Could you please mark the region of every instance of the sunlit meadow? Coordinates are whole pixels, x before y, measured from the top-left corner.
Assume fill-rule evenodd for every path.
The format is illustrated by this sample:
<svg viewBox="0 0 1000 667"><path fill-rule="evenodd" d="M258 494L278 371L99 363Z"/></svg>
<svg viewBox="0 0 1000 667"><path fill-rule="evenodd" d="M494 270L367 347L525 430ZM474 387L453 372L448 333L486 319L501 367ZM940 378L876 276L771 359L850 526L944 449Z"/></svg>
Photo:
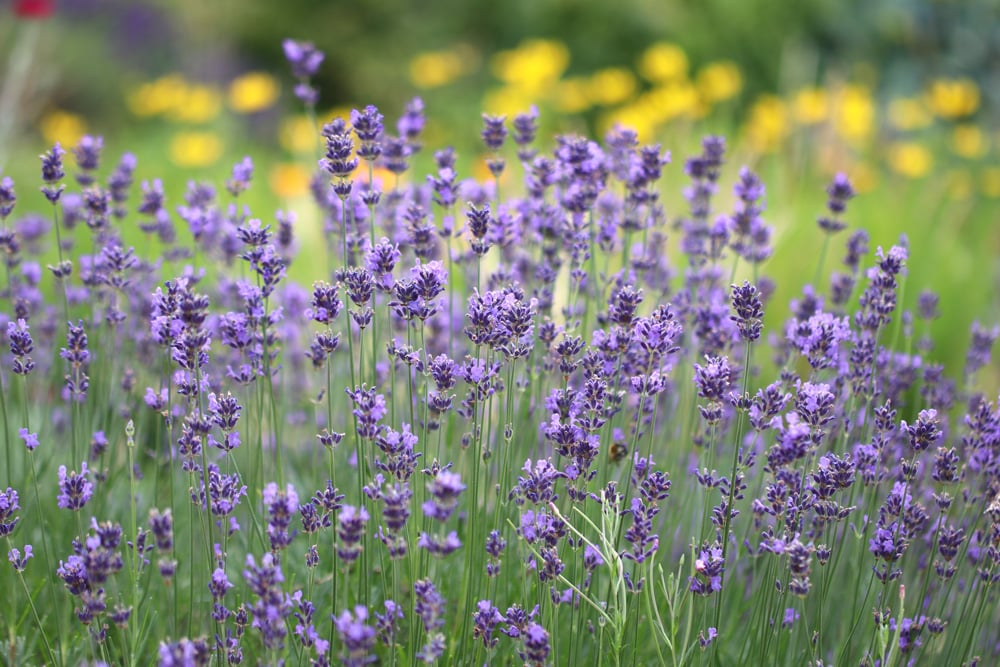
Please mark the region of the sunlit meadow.
<svg viewBox="0 0 1000 667"><path fill-rule="evenodd" d="M689 156L643 142L627 125L610 124L597 140L578 135L536 136L545 114L526 104L505 115L482 115L481 149L488 158L469 167L446 140L432 146L424 131L436 113L416 98L391 119L370 105L319 123L312 80L324 60L309 44L285 41L292 90L308 127L306 184L323 231L311 234L292 213L249 209L247 199L270 166L239 159L223 183L190 182L182 201L168 201L162 182L139 177L132 154L109 155L96 134L42 154L34 182L0 180L3 251L0 533L9 555L0 579L9 603L1 609L3 657L11 664L987 665L997 660L995 586L1000 561L1000 411L989 371L997 329L986 319L957 335L965 341L964 367L952 378L929 332L943 307L933 289L906 297L910 266L921 263L905 237L878 237L851 212L866 195L847 175L835 174L811 216L809 246L776 257L770 217L782 210L753 169L733 163L723 136L707 135ZM249 75L229 90L228 105L248 109L273 102L272 75ZM181 168L219 158L212 133L186 134L171 145ZM750 115L747 141L781 141L772 107ZM662 46L644 61L646 76L668 79L675 53ZM722 65L707 80L721 103L739 73ZM500 77L532 71L508 53L496 65ZM41 188L45 207L25 212L18 195ZM917 170L921 155L896 155L905 169ZM633 118L647 138L661 121ZM797 268L772 278L772 258ZM155 100L155 90L135 91L131 103ZM627 74L605 72L607 91ZM222 102L201 90L206 109Z"/></svg>

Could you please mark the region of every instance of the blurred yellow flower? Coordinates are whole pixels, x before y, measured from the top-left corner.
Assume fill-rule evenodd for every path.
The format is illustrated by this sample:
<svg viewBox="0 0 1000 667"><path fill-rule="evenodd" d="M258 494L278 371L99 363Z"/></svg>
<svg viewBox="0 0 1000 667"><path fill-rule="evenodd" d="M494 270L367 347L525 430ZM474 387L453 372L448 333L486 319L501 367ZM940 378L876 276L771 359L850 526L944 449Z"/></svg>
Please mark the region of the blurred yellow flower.
<svg viewBox="0 0 1000 667"><path fill-rule="evenodd" d="M638 86L637 80L632 72L624 68L614 67L599 70L590 76L588 84L589 98L598 105L609 106L623 103L633 96Z"/></svg>
<svg viewBox="0 0 1000 667"><path fill-rule="evenodd" d="M855 143L860 143L869 138L873 131L875 120L875 107L869 90L865 87L857 85L846 85L838 96L834 121L837 132L844 138Z"/></svg>
<svg viewBox="0 0 1000 667"><path fill-rule="evenodd" d="M731 61L719 61L708 64L699 71L696 78L696 85L702 99L710 103L722 102L736 96L742 89L743 81L739 67Z"/></svg>
<svg viewBox="0 0 1000 667"><path fill-rule="evenodd" d="M905 177L915 179L925 176L931 169L933 165L933 158L929 150L922 145L915 142L897 142L889 146L886 157L889 167L895 172Z"/></svg>
<svg viewBox="0 0 1000 667"><path fill-rule="evenodd" d="M529 93L536 94L544 91L560 77L568 66L570 57L568 48L562 42L542 39L530 39L524 41L514 49L496 53L491 60L491 68L496 77L507 84L524 88Z"/></svg>
<svg viewBox="0 0 1000 667"><path fill-rule="evenodd" d="M980 91L975 82L970 79L963 78L961 79L938 79L931 82L925 93L925 98L928 106L933 113L944 119L956 119L971 115L979 108L980 100Z"/></svg>
<svg viewBox="0 0 1000 667"><path fill-rule="evenodd" d="M694 85L687 81L679 81L658 86L640 96L637 102L645 108L650 118L658 122L666 122L679 117L695 117L699 110L699 97Z"/></svg>
<svg viewBox="0 0 1000 667"><path fill-rule="evenodd" d="M233 80L229 87L228 94L228 102L231 109L238 113L248 114L260 112L274 105L280 95L280 87L276 79L271 75L265 72L250 72Z"/></svg>
<svg viewBox="0 0 1000 667"><path fill-rule="evenodd" d="M641 76L651 82L659 83L686 78L688 70L688 59L684 51L677 45L666 42L658 42L647 48L640 57L638 64L638 70Z"/></svg>
<svg viewBox="0 0 1000 667"><path fill-rule="evenodd" d="M453 82L467 71L462 58L456 50L443 50L419 53L409 62L409 74L410 80L417 88L426 89L443 86Z"/></svg>
<svg viewBox="0 0 1000 667"><path fill-rule="evenodd" d="M652 117L645 105L634 103L607 112L600 117L597 128L598 134L603 136L612 128L617 125L632 129L637 133L640 141L647 142L652 140L656 124L656 119Z"/></svg>
<svg viewBox="0 0 1000 667"><path fill-rule="evenodd" d="M523 89L511 86L504 86L489 91L484 95L483 108L485 112L494 115L504 115L511 119L516 114L521 112L530 107L535 100L524 92Z"/></svg>
<svg viewBox="0 0 1000 667"><path fill-rule="evenodd" d="M221 110L221 93L214 87L202 84L190 84L181 89L172 106L165 112L168 118L176 121L195 124L208 122L217 117Z"/></svg>
<svg viewBox="0 0 1000 667"><path fill-rule="evenodd" d="M316 150L320 140L319 128L313 125L308 117L300 114L284 118L281 122L278 132L279 143L287 151L298 154L311 154Z"/></svg>
<svg viewBox="0 0 1000 667"><path fill-rule="evenodd" d="M58 141L63 147L75 145L86 132L86 123L81 116L67 111L59 110L54 110L45 114L39 121L39 130L47 145L52 145Z"/></svg>
<svg viewBox="0 0 1000 667"><path fill-rule="evenodd" d="M851 182L856 192L861 193L865 193L873 191L878 183L878 173L868 162L859 162L851 167L848 171Z"/></svg>
<svg viewBox="0 0 1000 667"><path fill-rule="evenodd" d="M904 97L893 99L888 105L888 118L891 125L896 129L903 131L911 131L926 127L933 122L931 115L922 101L915 98Z"/></svg>
<svg viewBox="0 0 1000 667"><path fill-rule="evenodd" d="M988 148L988 139L980 127L972 124L963 124L955 127L951 136L951 148L954 153L965 158L974 159L983 156L986 152Z"/></svg>
<svg viewBox="0 0 1000 667"><path fill-rule="evenodd" d="M169 74L153 81L141 85L127 94L126 103L130 111L134 114L141 117L148 117L164 114L177 107L178 101L182 99L187 89L187 82L180 74Z"/></svg>
<svg viewBox="0 0 1000 667"><path fill-rule="evenodd" d="M990 167L983 170L981 177L981 189L984 195L993 198L1000 198L1000 167Z"/></svg>
<svg viewBox="0 0 1000 667"><path fill-rule="evenodd" d="M553 104L557 111L570 114L580 113L591 108L592 102L589 96L589 86L587 81L580 77L572 77L557 81L552 92Z"/></svg>
<svg viewBox="0 0 1000 667"><path fill-rule="evenodd" d="M222 141L217 134L209 132L191 131L183 131L175 134L171 139L169 146L169 157L172 163L181 167L205 167L214 164L221 156L223 149Z"/></svg>
<svg viewBox="0 0 1000 667"><path fill-rule="evenodd" d="M277 196L284 199L296 198L304 195L308 192L310 181L310 174L304 167L295 163L278 163L271 168L268 175L268 179L271 190Z"/></svg>
<svg viewBox="0 0 1000 667"><path fill-rule="evenodd" d="M794 95L792 101L792 113L796 122L802 125L814 125L824 122L827 118L829 111L829 97L825 89L817 87L809 87L798 90Z"/></svg>
<svg viewBox="0 0 1000 667"><path fill-rule="evenodd" d="M778 97L771 95L761 95L754 103L750 110L746 128L746 135L753 148L760 152L769 152L776 149L788 134L788 113L785 103Z"/></svg>

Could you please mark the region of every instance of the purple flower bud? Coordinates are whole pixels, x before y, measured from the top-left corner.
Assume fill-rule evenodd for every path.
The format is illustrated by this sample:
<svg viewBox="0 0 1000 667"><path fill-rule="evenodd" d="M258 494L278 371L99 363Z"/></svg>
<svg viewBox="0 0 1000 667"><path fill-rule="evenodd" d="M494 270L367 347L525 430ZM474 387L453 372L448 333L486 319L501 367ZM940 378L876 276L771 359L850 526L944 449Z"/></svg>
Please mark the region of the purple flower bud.
<svg viewBox="0 0 1000 667"><path fill-rule="evenodd" d="M308 79L315 75L324 59L324 53L320 51L310 42L301 42L290 39L284 39L282 45L284 54L291 67L293 75L298 79Z"/></svg>
<svg viewBox="0 0 1000 667"><path fill-rule="evenodd" d="M86 460L81 465L80 472L71 471L67 474L66 466L60 466L58 470L60 492L57 498L59 508L75 511L84 507L93 495L94 488L90 480Z"/></svg>
<svg viewBox="0 0 1000 667"><path fill-rule="evenodd" d="M26 567L27 561L34 557L32 545L28 544L24 546L24 553L22 554L18 548L11 548L8 554L8 559L17 573L23 572Z"/></svg>

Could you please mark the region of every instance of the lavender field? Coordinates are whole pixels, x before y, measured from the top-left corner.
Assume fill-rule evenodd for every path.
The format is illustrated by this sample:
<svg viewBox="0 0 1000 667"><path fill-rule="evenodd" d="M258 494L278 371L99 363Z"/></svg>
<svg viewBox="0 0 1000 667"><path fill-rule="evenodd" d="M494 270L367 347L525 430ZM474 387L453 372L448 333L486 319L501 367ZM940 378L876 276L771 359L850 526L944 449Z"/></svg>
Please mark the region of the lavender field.
<svg viewBox="0 0 1000 667"><path fill-rule="evenodd" d="M361 107L325 123L316 135L310 190L321 232L287 212L249 209L262 166L243 158L224 183L190 181L182 201L169 200L153 166L107 150L97 133L42 154L34 182L0 175L0 336L2 343L0 530L9 561L0 569L0 652L8 665L832 665L991 665L1000 660L996 582L1000 577L1000 416L991 355L999 330L988 312L968 331L964 369L950 378L928 331L941 312L937 293L923 290L913 311L902 309L912 257L906 237L881 238L851 213L856 187L841 173L826 185L826 206L813 213L811 246L775 250L769 216L783 208L752 169L730 161L724 136L705 136L698 153L679 156L619 125L602 137L539 136L539 111L482 118L483 179L460 177L474 158L423 136L430 110L416 97L402 111ZM309 43L284 42L295 97L312 120L317 116L314 78L324 59ZM768 277L773 263L796 267L793 285ZM17 199L42 189L45 207L28 211ZM790 313L780 326L763 326L770 310Z"/></svg>

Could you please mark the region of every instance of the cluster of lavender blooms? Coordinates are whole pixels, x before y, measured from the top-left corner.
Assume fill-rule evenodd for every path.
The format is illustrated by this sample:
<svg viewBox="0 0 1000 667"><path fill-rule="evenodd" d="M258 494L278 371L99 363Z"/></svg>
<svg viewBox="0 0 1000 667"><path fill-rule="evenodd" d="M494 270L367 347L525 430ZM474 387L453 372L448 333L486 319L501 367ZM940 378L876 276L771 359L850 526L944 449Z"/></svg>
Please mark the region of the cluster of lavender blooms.
<svg viewBox="0 0 1000 667"><path fill-rule="evenodd" d="M735 178L731 211L718 195L726 173L726 142L712 136L669 177L670 154L618 126L601 143L579 136L557 136L551 151L536 143L538 112L482 119L490 182L458 178L466 160L450 147L434 152L426 177L410 172L422 149L423 104L412 100L391 132L373 105L326 123L313 191L326 248L309 248L293 214L277 212L269 225L240 201L256 170L249 157L236 164L223 190L194 181L176 206L156 179L134 184L139 165L128 153L103 177L103 141L89 136L73 149L75 186L67 182L66 151L58 145L42 156L41 189L49 211L17 216L14 182L0 180L0 240L5 266L1 303L4 463L0 495L0 533L9 551L0 586L21 596L0 619L11 656L46 664L461 664L692 664L988 664L995 661L996 583L1000 576L1000 408L977 390L999 330L974 324L961 386L946 376L929 337L914 338L914 321L939 317L936 295L921 293L915 314L905 309L907 242L870 253L867 231L849 232L838 269L826 274L855 192L845 175L834 177L818 226L824 243L815 285L776 285L765 273L773 252L762 181L744 166ZM324 57L311 44L285 42L300 101L313 109L319 93L310 84ZM776 294L799 292L782 327L764 326ZM666 179L683 182L685 206L671 211L660 196ZM317 277L310 290L288 278L293 262Z"/></svg>

